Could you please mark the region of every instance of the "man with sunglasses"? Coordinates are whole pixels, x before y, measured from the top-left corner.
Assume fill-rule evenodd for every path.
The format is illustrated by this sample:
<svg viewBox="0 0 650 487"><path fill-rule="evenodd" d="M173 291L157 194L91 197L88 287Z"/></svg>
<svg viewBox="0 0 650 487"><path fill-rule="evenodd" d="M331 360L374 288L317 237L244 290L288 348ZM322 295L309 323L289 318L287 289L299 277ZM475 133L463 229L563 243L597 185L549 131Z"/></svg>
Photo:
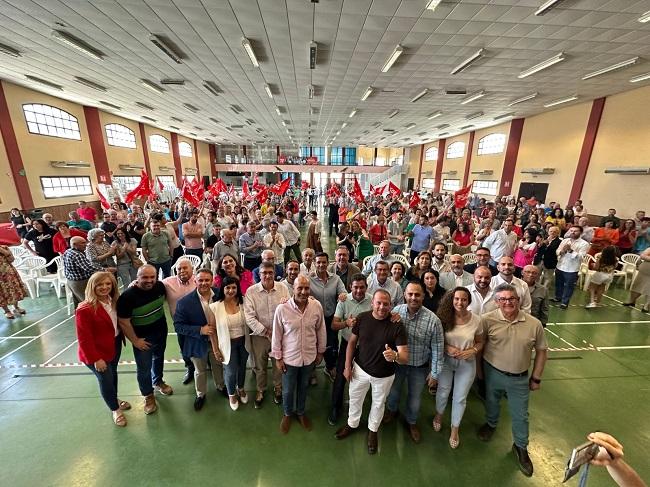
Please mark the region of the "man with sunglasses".
<svg viewBox="0 0 650 487"><path fill-rule="evenodd" d="M479 440L489 441L495 432L499 418L501 398L506 396L512 421L512 433L514 440L512 448L521 471L529 478L533 473L533 465L527 451L529 432L528 407L530 391L540 390L541 378L547 358L548 347L541 322L537 319L520 309L520 300L516 288L509 284L500 284L494 292L498 309L482 315L482 326L486 337L483 352L483 368L486 385L486 422L478 431ZM533 350L535 350L533 369L529 377L529 369Z"/></svg>

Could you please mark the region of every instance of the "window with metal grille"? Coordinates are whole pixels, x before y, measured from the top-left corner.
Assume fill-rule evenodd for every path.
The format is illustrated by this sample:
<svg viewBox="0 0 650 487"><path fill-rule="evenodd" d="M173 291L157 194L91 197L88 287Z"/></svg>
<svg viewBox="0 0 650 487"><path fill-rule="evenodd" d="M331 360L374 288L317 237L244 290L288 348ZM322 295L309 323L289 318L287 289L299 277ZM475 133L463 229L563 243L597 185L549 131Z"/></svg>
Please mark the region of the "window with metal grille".
<svg viewBox="0 0 650 487"><path fill-rule="evenodd" d="M497 195L497 181L487 180L474 180L472 187L472 192L474 193L492 195Z"/></svg>
<svg viewBox="0 0 650 487"><path fill-rule="evenodd" d="M155 134L150 136L150 146L151 151L163 153L170 153L169 147L169 143L167 139L161 135Z"/></svg>
<svg viewBox="0 0 650 487"><path fill-rule="evenodd" d="M133 190L140 182L140 176L112 176L113 181L115 186L116 186L127 191Z"/></svg>
<svg viewBox="0 0 650 487"><path fill-rule="evenodd" d="M442 183L442 189L446 191L458 191L460 188L460 180L458 179L444 179Z"/></svg>
<svg viewBox="0 0 650 487"><path fill-rule="evenodd" d="M174 176L166 175L161 175L157 176L157 178L163 185L165 187L172 187L172 188L176 187Z"/></svg>
<svg viewBox="0 0 650 487"><path fill-rule="evenodd" d="M90 177L84 176L72 176L45 177L41 176L40 178L43 191L45 198L57 198L81 195L91 195L92 193Z"/></svg>
<svg viewBox="0 0 650 487"><path fill-rule="evenodd" d="M29 132L33 134L45 135L68 139L81 140L80 130L77 118L65 111L52 106L41 104L25 104L22 106Z"/></svg>
<svg viewBox="0 0 650 487"><path fill-rule="evenodd" d="M325 147L312 147L312 155L313 157L317 157L318 162L320 163L324 163L325 161Z"/></svg>
<svg viewBox="0 0 650 487"><path fill-rule="evenodd" d="M190 144L186 142L181 142L178 144L180 156L192 157L193 153L192 148Z"/></svg>
<svg viewBox="0 0 650 487"><path fill-rule="evenodd" d="M330 164L337 165L341 165L343 156L342 151L343 153L343 148L341 147L331 147L330 152Z"/></svg>
<svg viewBox="0 0 650 487"><path fill-rule="evenodd" d="M136 148L136 139L134 131L123 125L119 124L107 124L105 127L108 145L127 148Z"/></svg>
<svg viewBox="0 0 650 487"><path fill-rule="evenodd" d="M479 139L477 155L497 154L503 152L505 147L506 139L506 135L502 133L493 133Z"/></svg>
<svg viewBox="0 0 650 487"><path fill-rule="evenodd" d="M345 150L345 154L343 163L346 165L356 165L356 148L350 147L346 147Z"/></svg>
<svg viewBox="0 0 650 487"><path fill-rule="evenodd" d="M438 155L438 148L434 146L428 148L425 152L425 161L437 161Z"/></svg>
<svg viewBox="0 0 650 487"><path fill-rule="evenodd" d="M447 149L447 159L461 158L464 154L465 148L465 142L458 141L449 145Z"/></svg>
<svg viewBox="0 0 650 487"><path fill-rule="evenodd" d="M425 189L433 189L435 186L435 179L431 178L424 178L422 181L422 188Z"/></svg>

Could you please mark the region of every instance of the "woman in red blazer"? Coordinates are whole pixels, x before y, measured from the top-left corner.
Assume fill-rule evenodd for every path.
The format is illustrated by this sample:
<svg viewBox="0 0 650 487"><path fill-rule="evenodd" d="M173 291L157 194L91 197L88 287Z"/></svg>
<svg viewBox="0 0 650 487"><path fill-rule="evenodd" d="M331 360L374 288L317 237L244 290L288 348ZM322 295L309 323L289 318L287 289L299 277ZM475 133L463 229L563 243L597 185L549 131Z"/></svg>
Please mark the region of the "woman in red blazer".
<svg viewBox="0 0 650 487"><path fill-rule="evenodd" d="M78 357L93 373L97 377L102 397L112 412L113 422L118 426L126 426L127 422L122 411L132 408L128 402L119 400L117 396L117 368L120 357L123 340L117 321L116 304L119 294L117 283L112 273L108 272L97 272L89 278L85 293L85 299L77 308L75 317L78 342Z"/></svg>

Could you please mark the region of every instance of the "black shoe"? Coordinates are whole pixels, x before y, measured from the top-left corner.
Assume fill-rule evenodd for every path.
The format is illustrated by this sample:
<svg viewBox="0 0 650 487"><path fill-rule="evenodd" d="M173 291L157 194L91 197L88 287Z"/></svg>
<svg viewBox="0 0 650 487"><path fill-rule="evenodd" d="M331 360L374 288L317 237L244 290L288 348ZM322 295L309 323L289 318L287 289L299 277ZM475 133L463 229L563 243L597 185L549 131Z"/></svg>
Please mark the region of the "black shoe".
<svg viewBox="0 0 650 487"><path fill-rule="evenodd" d="M481 441L485 441L485 442L489 441L492 437L496 429L495 427L491 427L488 423L485 423L479 428L478 433L478 437Z"/></svg>
<svg viewBox="0 0 650 487"><path fill-rule="evenodd" d="M559 307L561 309L567 309L568 307L568 305L566 304L560 304Z"/></svg>
<svg viewBox="0 0 650 487"><path fill-rule="evenodd" d="M328 417L328 424L331 426L335 426L338 420L339 415L339 411L335 408L332 408Z"/></svg>
<svg viewBox="0 0 650 487"><path fill-rule="evenodd" d="M186 385L190 383L194 380L194 371L187 368L182 380L182 385Z"/></svg>
<svg viewBox="0 0 650 487"><path fill-rule="evenodd" d="M533 465L526 448L520 448L513 443L512 450L518 463L518 465L523 474L530 478L533 474Z"/></svg>
<svg viewBox="0 0 650 487"><path fill-rule="evenodd" d="M560 299L554 297L549 299L551 300L549 301L557 303L561 301Z"/></svg>
<svg viewBox="0 0 650 487"><path fill-rule="evenodd" d="M340 440L345 438L356 431L357 431L357 428L352 428L347 424L335 432L335 438L339 440Z"/></svg>
<svg viewBox="0 0 650 487"><path fill-rule="evenodd" d="M196 398L194 402L194 410L196 411L200 411L204 405L206 400L205 396L196 397Z"/></svg>
<svg viewBox="0 0 650 487"><path fill-rule="evenodd" d="M255 398L254 403L254 407L255 409L259 409L263 406L262 405L264 399L264 395L262 392L258 391Z"/></svg>
<svg viewBox="0 0 650 487"><path fill-rule="evenodd" d="M274 398L273 396L274 403L279 405L282 404L282 390L280 389L274 389Z"/></svg>
<svg viewBox="0 0 650 487"><path fill-rule="evenodd" d="M372 455L377 453L378 446L378 442L377 433L369 430L368 433L368 439L367 443L368 449L368 453Z"/></svg>
<svg viewBox="0 0 650 487"><path fill-rule="evenodd" d="M625 303L622 303L622 306L629 307L634 307L635 305L635 303L633 302L629 302Z"/></svg>

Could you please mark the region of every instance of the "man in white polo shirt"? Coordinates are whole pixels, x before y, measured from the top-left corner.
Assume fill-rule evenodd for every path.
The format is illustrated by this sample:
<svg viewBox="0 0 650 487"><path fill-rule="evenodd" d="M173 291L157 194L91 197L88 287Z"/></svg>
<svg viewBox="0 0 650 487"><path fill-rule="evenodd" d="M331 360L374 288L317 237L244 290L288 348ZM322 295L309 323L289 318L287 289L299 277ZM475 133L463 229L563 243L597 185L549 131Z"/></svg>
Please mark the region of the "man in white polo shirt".
<svg viewBox="0 0 650 487"><path fill-rule="evenodd" d="M570 228L568 233L569 237L564 239L560 244L556 252L558 256L558 261L555 272L555 297L550 300L561 304L559 306L562 310L567 308L575 287L578 278L578 274L582 260L589 250L590 244L581 238L582 231L582 227L573 224Z"/></svg>

